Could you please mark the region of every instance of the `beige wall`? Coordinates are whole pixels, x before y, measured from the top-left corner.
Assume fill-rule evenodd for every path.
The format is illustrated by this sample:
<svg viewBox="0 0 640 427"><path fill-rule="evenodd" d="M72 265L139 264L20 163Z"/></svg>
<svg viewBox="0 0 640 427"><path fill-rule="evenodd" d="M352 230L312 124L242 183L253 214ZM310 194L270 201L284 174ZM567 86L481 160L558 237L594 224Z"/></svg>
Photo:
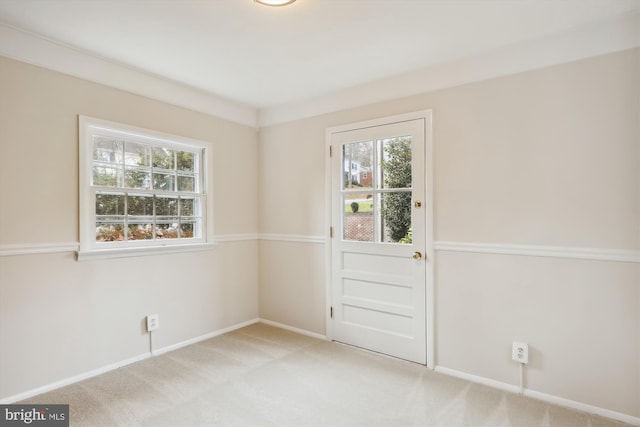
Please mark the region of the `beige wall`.
<svg viewBox="0 0 640 427"><path fill-rule="evenodd" d="M0 57L0 246L77 242L77 114L82 114L207 141L213 145L214 234L271 234L266 240L221 243L211 252L80 262L70 252L0 257L0 399L147 353L149 341L142 324L145 314L159 312L162 326L154 336L156 348L163 348L258 316L323 335L325 318L324 245L316 241L287 241L287 236L321 236L325 234L325 129L331 126L424 109L434 110L435 240L446 241L640 250L640 53L638 49L264 128L259 131L201 114ZM529 389L640 417L640 264L555 258L438 251L436 258L436 364L444 367L506 383L517 384L517 368L509 358L510 342L517 339L531 344L531 362L526 371Z"/></svg>
<svg viewBox="0 0 640 427"><path fill-rule="evenodd" d="M260 316L265 319L287 325L293 326L308 331L319 332L324 335L322 330L316 326L325 322L324 310L326 299L324 276L325 265L324 259L325 244L279 241L260 241Z"/></svg>
<svg viewBox="0 0 640 427"><path fill-rule="evenodd" d="M264 128L259 131L259 201L261 234L325 235L324 160L326 127L425 109L433 109L435 204L435 241L640 250L640 50L636 49L599 57ZM511 341L522 340L531 344L531 362L526 371L528 389L634 416L640 417L640 264L555 258L437 251L436 261L435 353L437 365L505 383L518 384L518 366L510 360ZM260 316L321 334L325 332L325 302L317 296L324 292L324 255L313 242L294 244L276 239L262 243L260 277Z"/></svg>
<svg viewBox="0 0 640 427"><path fill-rule="evenodd" d="M246 262L259 257L256 241L222 242L212 251L183 254L76 262L72 252L0 257L0 400L64 379L148 353L150 340L141 323L147 314L160 313L161 327L154 334L154 349L160 349L258 317L258 262ZM257 137L254 129L0 57L0 248L41 244L62 244L78 241L78 157L77 116L81 114L201 140L209 143L213 150L212 180L214 204L214 231L216 235L257 233Z"/></svg>

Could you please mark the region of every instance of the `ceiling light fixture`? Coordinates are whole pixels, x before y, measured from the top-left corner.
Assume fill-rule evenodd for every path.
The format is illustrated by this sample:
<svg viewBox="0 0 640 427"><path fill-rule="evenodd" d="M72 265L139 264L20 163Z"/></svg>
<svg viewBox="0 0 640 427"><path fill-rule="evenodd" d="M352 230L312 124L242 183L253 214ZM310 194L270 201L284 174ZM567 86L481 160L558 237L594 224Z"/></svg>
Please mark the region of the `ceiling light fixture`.
<svg viewBox="0 0 640 427"><path fill-rule="evenodd" d="M269 6L285 6L293 3L296 0L254 0L254 2Z"/></svg>

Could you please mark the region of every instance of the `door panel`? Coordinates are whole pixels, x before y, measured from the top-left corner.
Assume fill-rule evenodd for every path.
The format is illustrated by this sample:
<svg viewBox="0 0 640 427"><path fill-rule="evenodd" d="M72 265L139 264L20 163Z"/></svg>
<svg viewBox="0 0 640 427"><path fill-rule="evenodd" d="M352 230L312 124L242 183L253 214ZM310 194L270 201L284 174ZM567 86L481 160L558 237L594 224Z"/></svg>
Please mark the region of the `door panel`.
<svg viewBox="0 0 640 427"><path fill-rule="evenodd" d="M376 302L384 303L407 306L411 305L413 295L412 288L409 283L399 284L392 284L388 282L381 282L344 278L343 283L343 296L344 300L350 299L353 300L368 300Z"/></svg>
<svg viewBox="0 0 640 427"><path fill-rule="evenodd" d="M426 363L426 266L429 261L422 257L416 260L413 253L425 254L426 246L425 154L425 118L346 130L331 134L332 158L332 226L337 230L331 244L331 302L333 315L331 326L331 336L334 340L424 364Z"/></svg>

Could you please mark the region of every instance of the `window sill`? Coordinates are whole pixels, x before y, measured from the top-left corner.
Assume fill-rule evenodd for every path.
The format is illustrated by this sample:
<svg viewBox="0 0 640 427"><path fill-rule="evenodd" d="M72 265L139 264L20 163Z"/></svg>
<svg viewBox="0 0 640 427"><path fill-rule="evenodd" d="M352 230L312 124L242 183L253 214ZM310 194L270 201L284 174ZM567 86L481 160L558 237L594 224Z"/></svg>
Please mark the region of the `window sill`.
<svg viewBox="0 0 640 427"><path fill-rule="evenodd" d="M81 250L76 252L76 257L77 261L82 261L106 259L123 258L146 256L172 254L205 251L214 249L216 245L213 243L197 243L199 244L177 245L172 245L149 247L123 248L111 249L102 249L83 251Z"/></svg>

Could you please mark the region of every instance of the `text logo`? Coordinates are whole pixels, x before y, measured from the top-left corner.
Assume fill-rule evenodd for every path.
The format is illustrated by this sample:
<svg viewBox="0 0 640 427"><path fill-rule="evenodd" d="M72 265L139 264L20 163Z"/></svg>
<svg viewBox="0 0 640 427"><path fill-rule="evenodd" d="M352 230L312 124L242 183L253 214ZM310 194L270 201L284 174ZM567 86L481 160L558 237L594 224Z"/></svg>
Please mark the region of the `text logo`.
<svg viewBox="0 0 640 427"><path fill-rule="evenodd" d="M65 404L37 405L23 405L17 404L15 405L0 405L0 427L30 426L41 427L69 427L69 405Z"/></svg>

